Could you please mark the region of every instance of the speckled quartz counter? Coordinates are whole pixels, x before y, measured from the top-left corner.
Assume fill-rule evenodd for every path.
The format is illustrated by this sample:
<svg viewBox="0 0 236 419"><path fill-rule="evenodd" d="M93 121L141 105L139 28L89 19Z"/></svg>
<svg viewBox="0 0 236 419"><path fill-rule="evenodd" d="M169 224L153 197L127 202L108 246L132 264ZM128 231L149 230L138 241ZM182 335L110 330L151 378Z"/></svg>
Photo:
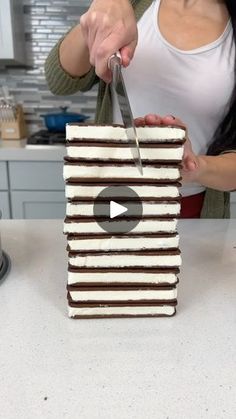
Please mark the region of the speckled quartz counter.
<svg viewBox="0 0 236 419"><path fill-rule="evenodd" d="M1 391L0 418L9 419L131 419L198 419L202 418L221 419L234 419L236 414L236 221L202 220L179 222L183 263L180 279L178 314L172 318L93 320L73 320L66 317L66 263L65 240L62 234L62 221L28 221L2 221L0 225L3 248L12 258L12 270L0 287L0 385Z"/></svg>

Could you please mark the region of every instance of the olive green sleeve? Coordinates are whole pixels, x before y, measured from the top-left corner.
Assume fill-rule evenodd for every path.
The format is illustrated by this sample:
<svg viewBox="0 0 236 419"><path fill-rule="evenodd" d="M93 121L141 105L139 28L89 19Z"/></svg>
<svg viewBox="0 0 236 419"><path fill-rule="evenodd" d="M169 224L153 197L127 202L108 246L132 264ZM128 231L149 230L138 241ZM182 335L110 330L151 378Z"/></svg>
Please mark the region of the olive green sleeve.
<svg viewBox="0 0 236 419"><path fill-rule="evenodd" d="M98 82L98 78L93 67L91 69L87 74L81 77L73 77L64 70L61 65L59 55L59 51L60 45L64 37L59 40L59 41L53 48L49 54L46 60L44 70L45 68L45 75L48 86L51 92L56 95L68 95L73 94L79 91L83 91L82 92L90 90L95 83Z"/></svg>

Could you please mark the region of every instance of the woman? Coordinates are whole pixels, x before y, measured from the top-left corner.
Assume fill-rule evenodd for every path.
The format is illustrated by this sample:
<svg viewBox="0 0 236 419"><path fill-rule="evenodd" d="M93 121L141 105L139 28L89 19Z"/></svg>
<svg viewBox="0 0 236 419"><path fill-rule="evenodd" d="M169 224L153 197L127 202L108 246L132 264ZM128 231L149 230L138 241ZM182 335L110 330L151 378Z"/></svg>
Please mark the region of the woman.
<svg viewBox="0 0 236 419"><path fill-rule="evenodd" d="M186 141L182 172L183 181L182 194L182 216L190 218L202 217L213 218L229 218L229 193L224 191L236 190L236 127L235 50L236 28L236 7L233 1L207 0L141 0L135 1L95 0L86 14L81 17L81 24L74 28L54 47L47 60L45 68L49 87L55 94L68 94L88 90L99 80L99 86L96 117L96 122L121 122L117 104L113 97L109 83L111 75L107 67L108 57L120 49L124 68L124 76L134 116L137 124L182 124L181 119L186 124L190 141ZM160 115L176 115L164 117L153 114L156 109ZM141 114L147 117L140 118Z"/></svg>

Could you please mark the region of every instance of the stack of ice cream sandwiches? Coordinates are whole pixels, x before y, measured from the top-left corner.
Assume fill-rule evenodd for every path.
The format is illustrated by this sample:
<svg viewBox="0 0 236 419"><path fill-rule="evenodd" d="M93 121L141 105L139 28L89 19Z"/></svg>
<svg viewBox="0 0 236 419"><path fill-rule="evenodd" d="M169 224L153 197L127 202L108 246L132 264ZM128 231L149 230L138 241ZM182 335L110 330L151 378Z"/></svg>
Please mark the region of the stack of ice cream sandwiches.
<svg viewBox="0 0 236 419"><path fill-rule="evenodd" d="M143 167L143 177L139 172L133 161L132 154L128 143L125 127L116 125L90 125L68 124L66 132L67 144L67 154L64 165L64 177L66 184L67 206L63 232L67 235L68 265L68 300L69 316L75 318L120 317L170 316L176 313L178 276L181 259L177 229L177 222L180 211L180 166L183 155L183 146L185 139L185 130L179 127L149 126L137 128ZM142 219L131 231L121 234L112 234L104 230L94 217L93 203L96 198L107 186L129 186L139 197L142 202L143 212Z"/></svg>

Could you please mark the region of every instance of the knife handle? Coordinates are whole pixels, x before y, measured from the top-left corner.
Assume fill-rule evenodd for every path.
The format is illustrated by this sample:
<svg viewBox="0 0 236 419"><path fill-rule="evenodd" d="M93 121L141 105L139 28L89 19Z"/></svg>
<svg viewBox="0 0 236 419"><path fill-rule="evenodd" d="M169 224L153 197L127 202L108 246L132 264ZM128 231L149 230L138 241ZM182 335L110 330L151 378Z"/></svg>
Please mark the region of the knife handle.
<svg viewBox="0 0 236 419"><path fill-rule="evenodd" d="M113 73L114 67L118 65L120 68L121 64L121 55L119 51L117 52L110 57L109 56L108 63L108 67Z"/></svg>

